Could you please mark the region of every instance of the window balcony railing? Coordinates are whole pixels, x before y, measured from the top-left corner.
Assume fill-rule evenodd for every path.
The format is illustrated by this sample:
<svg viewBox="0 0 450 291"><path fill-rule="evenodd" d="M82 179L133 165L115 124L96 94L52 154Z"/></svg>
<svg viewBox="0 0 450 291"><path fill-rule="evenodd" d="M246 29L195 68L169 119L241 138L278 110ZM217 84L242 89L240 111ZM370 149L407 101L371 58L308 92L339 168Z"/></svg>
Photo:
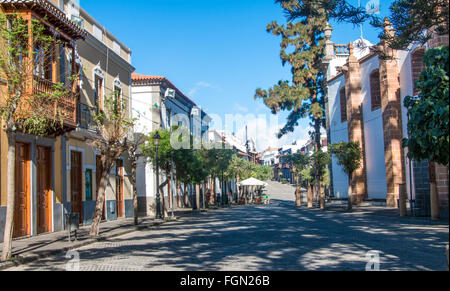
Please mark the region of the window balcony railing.
<svg viewBox="0 0 450 291"><path fill-rule="evenodd" d="M65 95L57 100L55 103L50 105L54 107L50 111L58 112L62 118L64 127L69 127L76 128L77 122L76 118L77 116L77 94L73 92L69 91ZM34 75L33 82L33 94L51 94L54 89L55 85L50 81Z"/></svg>
<svg viewBox="0 0 450 291"><path fill-rule="evenodd" d="M78 116L77 120L78 126L79 128L99 133L98 127L98 124L95 122L94 117L96 113L96 108L82 103L78 103Z"/></svg>

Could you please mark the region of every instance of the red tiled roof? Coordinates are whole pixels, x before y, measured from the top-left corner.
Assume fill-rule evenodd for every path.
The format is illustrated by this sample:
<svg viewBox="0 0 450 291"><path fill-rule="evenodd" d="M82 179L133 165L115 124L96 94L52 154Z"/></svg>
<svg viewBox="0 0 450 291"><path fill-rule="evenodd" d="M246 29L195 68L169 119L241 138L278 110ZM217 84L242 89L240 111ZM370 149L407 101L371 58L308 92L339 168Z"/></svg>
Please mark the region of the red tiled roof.
<svg viewBox="0 0 450 291"><path fill-rule="evenodd" d="M166 78L162 76L153 76L143 75L135 73L132 73L132 82L152 81L161 82L165 81L166 82L172 87L176 90L184 97L188 100L195 106L197 106L197 104L192 100L184 94L171 82Z"/></svg>
<svg viewBox="0 0 450 291"><path fill-rule="evenodd" d="M148 76L135 73L132 73L132 80L135 81L155 80L161 81L166 79L165 77L159 76Z"/></svg>

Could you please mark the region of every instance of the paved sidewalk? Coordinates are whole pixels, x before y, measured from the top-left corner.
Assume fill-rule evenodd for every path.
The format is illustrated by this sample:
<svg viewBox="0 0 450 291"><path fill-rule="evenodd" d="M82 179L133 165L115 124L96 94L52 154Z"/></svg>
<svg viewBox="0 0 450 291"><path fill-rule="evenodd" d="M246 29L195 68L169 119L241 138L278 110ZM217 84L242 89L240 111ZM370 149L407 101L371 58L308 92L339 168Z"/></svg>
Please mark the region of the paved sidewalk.
<svg viewBox="0 0 450 291"><path fill-rule="evenodd" d="M71 260L62 253L10 269L8 271L63 271L73 267L82 271L365 271L369 260L368 254L375 252L380 257L380 270L387 271L442 271L446 270L446 247L448 243L448 225L424 220L406 219L395 217L333 211L322 211L315 209L297 208L292 201L274 200L271 205L252 206L237 206L209 211L200 215L186 217L148 230L138 231L77 249L79 264L72 265Z"/></svg>
<svg viewBox="0 0 450 291"><path fill-rule="evenodd" d="M347 210L347 201L336 201L328 201L326 204L326 211L330 211L349 214L372 215L386 217L396 217L400 218L400 210L397 208L392 208L384 206L376 206L366 202L359 206L355 205L351 211ZM272 201L275 203L280 203L294 204L295 200L295 186L288 184L283 184L273 181L269 181L268 191L271 195ZM408 215L403 219L422 220L431 221L431 218L427 217L421 217L411 216L410 209L407 210ZM302 189L302 205L301 209L307 209L307 195L306 190ZM449 219L448 214L440 218L435 224L444 223L449 223ZM314 202L312 210L319 210L319 204Z"/></svg>
<svg viewBox="0 0 450 291"><path fill-rule="evenodd" d="M77 233L77 238L76 242L72 233L72 243L68 239L68 231L64 231L36 236L15 240L13 242L13 260L5 262L0 262L0 270L6 269L23 264L29 263L37 260L75 249L102 241L119 237L137 231L159 226L167 222L173 221L180 217L188 217L193 215L192 210L186 209L175 211L175 219L162 220L158 220L147 218L139 218L139 226L134 226L134 218L123 219L102 223L100 227L100 238L93 238L89 236L90 226L82 227ZM4 245L0 243L0 251Z"/></svg>

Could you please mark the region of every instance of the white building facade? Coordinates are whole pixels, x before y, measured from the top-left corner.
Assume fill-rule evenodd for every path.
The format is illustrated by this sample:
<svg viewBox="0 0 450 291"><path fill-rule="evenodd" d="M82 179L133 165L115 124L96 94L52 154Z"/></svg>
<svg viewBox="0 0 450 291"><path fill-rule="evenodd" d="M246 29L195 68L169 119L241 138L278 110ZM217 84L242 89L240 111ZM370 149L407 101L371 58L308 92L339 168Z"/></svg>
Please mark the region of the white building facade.
<svg viewBox="0 0 450 291"><path fill-rule="evenodd" d="M414 207L425 210L429 201L429 184L428 163L420 163L407 159L407 149L402 149L401 142L403 138L408 137L407 126L407 109L404 105L404 97L417 95L413 87L424 68L422 61L427 46L413 46L407 51L391 51L382 40L376 47L365 40L359 39L349 45L336 45L328 40L328 69L327 73L328 91L327 102L328 130L331 144L342 142L357 141L362 145L363 152L362 169L352 177L352 194L362 200L378 200L396 208L399 195L399 186L404 183L407 188L408 198L416 203ZM348 198L349 179L333 157L332 168L332 185L335 198ZM448 181L448 170L439 168L436 173L440 182L444 185L440 189L441 208L448 208ZM391 53L392 58L380 58L379 50ZM386 33L392 33L391 26L386 23Z"/></svg>
<svg viewBox="0 0 450 291"><path fill-rule="evenodd" d="M195 102L190 99L174 86L169 80L164 77L152 76L146 76L137 74L133 74L132 79L132 106L133 118L139 119L136 125L136 134L148 134L160 129L164 130L169 129L173 126L180 126L189 128L197 140L201 139L206 136L209 128L210 118L206 113L197 106ZM138 212L140 216L154 216L156 212L156 176L153 164L149 162L146 158L141 158L138 163L137 170L137 182ZM167 202L170 196L175 197L173 182L160 194L165 196ZM160 182L165 181L165 173L160 171ZM167 95L168 89L175 93L172 97ZM192 193L193 187L188 184L188 191ZM185 187L181 187L182 192Z"/></svg>

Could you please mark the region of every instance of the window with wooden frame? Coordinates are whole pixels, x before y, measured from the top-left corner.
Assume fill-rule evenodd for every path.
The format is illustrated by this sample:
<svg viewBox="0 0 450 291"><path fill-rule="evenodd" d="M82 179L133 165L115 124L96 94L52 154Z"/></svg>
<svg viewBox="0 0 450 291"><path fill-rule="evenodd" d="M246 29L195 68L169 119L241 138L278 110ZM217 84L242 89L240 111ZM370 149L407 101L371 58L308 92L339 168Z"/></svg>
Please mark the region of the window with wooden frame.
<svg viewBox="0 0 450 291"><path fill-rule="evenodd" d="M379 71L378 69L373 71L370 75L370 85L371 103L371 107L372 111L375 111L380 109L382 105L381 102L381 97L380 76Z"/></svg>
<svg viewBox="0 0 450 291"><path fill-rule="evenodd" d="M420 79L421 73L425 70L425 66L423 62L423 59L425 55L425 49L423 48L418 48L412 52L411 55L411 62L412 78L414 91L413 91L415 96L420 94L420 90L416 89L416 82Z"/></svg>
<svg viewBox="0 0 450 291"><path fill-rule="evenodd" d="M45 80L52 81L52 73L53 53L54 55L53 47L45 48L42 47L38 45L34 48L34 75L40 78Z"/></svg>
<svg viewBox="0 0 450 291"><path fill-rule="evenodd" d="M119 113L122 113L123 108L122 99L122 89L120 87L116 86L114 88L114 96L117 101L117 106L119 106L118 111L119 109Z"/></svg>
<svg viewBox="0 0 450 291"><path fill-rule="evenodd" d="M347 122L347 103L346 90L344 86L340 91L340 100L341 118L341 122Z"/></svg>

